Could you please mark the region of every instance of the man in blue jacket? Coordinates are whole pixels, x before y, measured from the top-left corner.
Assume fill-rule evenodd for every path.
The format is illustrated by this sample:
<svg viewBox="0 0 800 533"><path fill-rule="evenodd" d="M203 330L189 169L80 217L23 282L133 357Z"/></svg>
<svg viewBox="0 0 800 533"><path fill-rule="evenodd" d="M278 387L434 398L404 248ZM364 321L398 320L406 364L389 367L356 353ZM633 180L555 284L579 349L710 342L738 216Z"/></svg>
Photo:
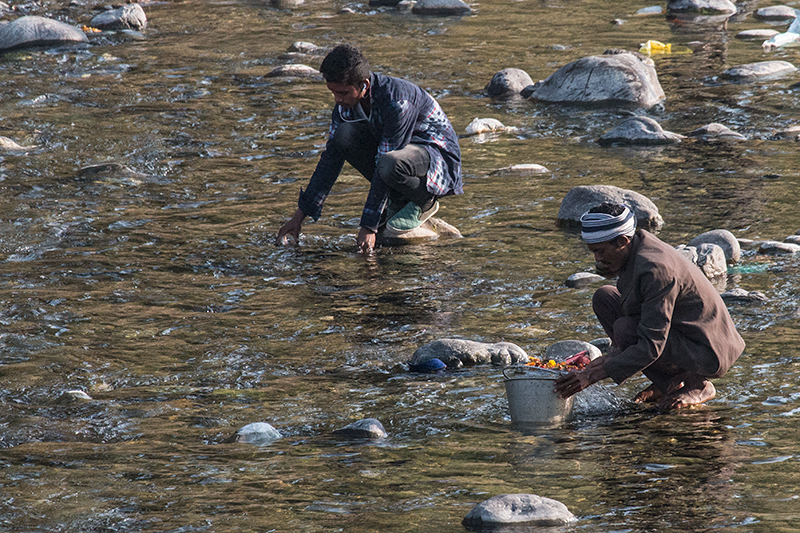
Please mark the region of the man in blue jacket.
<svg viewBox="0 0 800 533"><path fill-rule="evenodd" d="M395 232L409 231L419 226L439 209L438 197L462 193L460 152L457 135L448 119L435 99L412 82L371 72L368 61L356 46L345 44L336 47L323 60L320 70L335 101L327 144L306 189L301 191L296 212L279 230L275 244L285 244L289 235L297 241L306 215L318 220L326 197L347 161L371 182L370 188L361 217L357 245L361 252L370 252L375 246L377 232L385 223Z"/></svg>

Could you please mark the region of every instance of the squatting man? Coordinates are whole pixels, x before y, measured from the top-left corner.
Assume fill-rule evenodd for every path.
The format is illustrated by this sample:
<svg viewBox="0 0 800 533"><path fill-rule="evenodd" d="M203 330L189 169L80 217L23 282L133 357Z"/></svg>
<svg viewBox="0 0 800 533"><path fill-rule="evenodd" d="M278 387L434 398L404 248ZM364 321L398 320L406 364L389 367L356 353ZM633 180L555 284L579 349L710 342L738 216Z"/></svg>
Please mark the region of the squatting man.
<svg viewBox="0 0 800 533"><path fill-rule="evenodd" d="M461 159L457 136L449 120L435 99L416 85L408 81L371 72L368 61L359 49L352 45L344 44L336 47L324 58L320 70L334 98L334 106L327 144L305 191L301 190L296 213L278 231L276 245L286 244L288 236L298 241L303 221L307 215L317 220L321 213L323 205L346 161L371 182L360 220L360 228L356 240L360 251L369 252L375 247L377 231L385 225L400 233L417 228L439 209L438 197L462 193Z"/></svg>
<svg viewBox="0 0 800 533"><path fill-rule="evenodd" d="M581 216L581 234L595 258L599 272L608 277L617 276L616 287L607 284L594 293L592 305L599 322L612 341L609 353L594 360L582 370L569 373L556 379L555 390L564 399L609 376L619 385L640 371L653 383L635 396L635 402L656 402L659 409L666 410L701 404L715 397L716 391L709 379L723 376L740 356L745 347L719 294L703 273L677 250L646 231L637 230L634 213L625 206L605 203Z"/></svg>

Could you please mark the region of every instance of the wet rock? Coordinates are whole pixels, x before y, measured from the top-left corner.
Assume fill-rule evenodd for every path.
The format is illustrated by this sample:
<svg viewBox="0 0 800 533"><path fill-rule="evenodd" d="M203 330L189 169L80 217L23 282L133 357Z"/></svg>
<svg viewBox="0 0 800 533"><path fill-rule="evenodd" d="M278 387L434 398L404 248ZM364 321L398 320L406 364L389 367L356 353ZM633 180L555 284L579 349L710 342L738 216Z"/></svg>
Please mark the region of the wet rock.
<svg viewBox="0 0 800 533"><path fill-rule="evenodd" d="M515 132L519 130L515 127L508 127L498 120L491 118L474 118L465 129L467 135L473 135L492 132Z"/></svg>
<svg viewBox="0 0 800 533"><path fill-rule="evenodd" d="M572 288L583 288L589 285L606 280L606 278L597 274L588 272L579 272L571 275L565 282L565 286Z"/></svg>
<svg viewBox="0 0 800 533"><path fill-rule="evenodd" d="M739 242L736 238L730 231L722 229L716 229L700 234L689 241L687 245L696 247L704 243L709 243L717 245L723 250L726 261L731 263L735 263L739 262L741 255L741 248Z"/></svg>
<svg viewBox="0 0 800 533"><path fill-rule="evenodd" d="M309 66L301 64L289 64L278 66L267 74L266 77L305 77L305 78L322 76L319 71Z"/></svg>
<svg viewBox="0 0 800 533"><path fill-rule="evenodd" d="M287 50L287 52L292 53L298 53L308 55L324 56L328 51L324 48L309 42L298 41L293 43Z"/></svg>
<svg viewBox="0 0 800 533"><path fill-rule="evenodd" d="M419 244L430 242L440 239L457 238L461 238L462 236L458 229L438 218L431 217L419 227L410 231L398 232L393 230L387 226L380 230L376 238L378 243L391 246Z"/></svg>
<svg viewBox="0 0 800 533"><path fill-rule="evenodd" d="M636 116L625 120L616 127L601 136L598 141L601 146L607 146L612 144L633 145L654 145L675 144L680 142L685 137L682 135L663 130L659 123L650 117Z"/></svg>
<svg viewBox="0 0 800 533"><path fill-rule="evenodd" d="M577 340L563 340L555 343L549 346L546 351L544 357L545 360L553 359L557 362L561 362L574 355L584 351L588 351L588 356L591 361L602 355L601 349L591 343Z"/></svg>
<svg viewBox="0 0 800 533"><path fill-rule="evenodd" d="M759 253L763 254L774 255L795 254L800 251L800 245L790 243L774 241L765 241L760 243L758 250Z"/></svg>
<svg viewBox="0 0 800 533"><path fill-rule="evenodd" d="M600 337L602 338L593 339L589 343L598 348L603 355L607 354L610 350L612 342L610 338L606 337Z"/></svg>
<svg viewBox="0 0 800 533"><path fill-rule="evenodd" d="M492 343L484 343L475 341L459 339L439 339L420 347L415 351L409 365L419 365L431 359L438 359L446 364L448 368L460 368L464 366L473 366L477 364L492 364L504 366L519 363L524 363L528 361L528 356L524 350L515 344L506 342Z"/></svg>
<svg viewBox="0 0 800 533"><path fill-rule="evenodd" d="M521 94L525 97L542 101L575 104L614 106L628 106L649 108L661 102L665 96L658 80L653 61L641 54L620 50L609 50L600 56L591 56L580 59L566 65L544 80L527 87Z"/></svg>
<svg viewBox="0 0 800 533"><path fill-rule="evenodd" d="M637 192L608 185L594 185L573 187L565 196L561 203L558 214L559 225L566 226L580 227L580 217L591 208L599 206L603 203L608 202L626 205L633 210L637 220L637 227L659 230L663 224L663 220L655 204L647 198Z"/></svg>
<svg viewBox="0 0 800 533"><path fill-rule="evenodd" d="M700 13L707 14L714 13L735 14L737 11L736 5L729 0L670 0L667 5L668 12L681 12Z"/></svg>
<svg viewBox="0 0 800 533"><path fill-rule="evenodd" d="M748 239L744 238L738 238L737 240L741 248L741 249L754 250L759 248L764 241Z"/></svg>
<svg viewBox="0 0 800 533"><path fill-rule="evenodd" d="M336 437L351 439L363 439L378 440L386 437L387 433L379 420L372 418L367 418L355 422L333 432Z"/></svg>
<svg viewBox="0 0 800 533"><path fill-rule="evenodd" d="M128 30L145 31L147 24L147 17L142 7L138 4L127 4L119 8L103 12L92 18L89 26L103 30Z"/></svg>
<svg viewBox="0 0 800 533"><path fill-rule="evenodd" d="M528 73L523 70L515 68L506 68L494 74L490 82L486 85L485 90L490 97L506 97L519 96L524 89L534 83Z"/></svg>
<svg viewBox="0 0 800 533"><path fill-rule="evenodd" d="M793 244L800 244L800 235L796 234L795 235L791 235L787 237L784 241L785 242Z"/></svg>
<svg viewBox="0 0 800 533"><path fill-rule="evenodd" d="M753 14L754 18L762 20L775 21L785 21L794 20L797 16L796 10L789 6L783 5L778 5L776 6L771 6L760 8Z"/></svg>
<svg viewBox="0 0 800 533"><path fill-rule="evenodd" d="M467 4L460 0L418 0L414 5L412 9L412 14L426 15L449 16L470 14L471 9Z"/></svg>
<svg viewBox="0 0 800 533"><path fill-rule="evenodd" d="M76 177L81 180L92 181L102 181L123 182L137 185L142 183L148 176L144 174L136 172L125 166L116 162L109 162L85 167L79 170Z"/></svg>
<svg viewBox="0 0 800 533"><path fill-rule="evenodd" d="M615 25L620 26L627 22L627 20L618 18L611 21L611 23Z"/></svg>
<svg viewBox="0 0 800 533"><path fill-rule="evenodd" d="M696 264L704 273L709 279L721 276L727 274L727 266L723 249L718 245L710 243L703 243L696 247L698 256Z"/></svg>
<svg viewBox="0 0 800 533"><path fill-rule="evenodd" d="M55 20L37 16L23 16L7 24L0 25L0 52L31 47L57 45L88 42L86 35L78 28Z"/></svg>
<svg viewBox="0 0 800 533"><path fill-rule="evenodd" d="M17 151L25 151L32 150L38 148L37 146L24 146L20 145L8 137L0 136L0 151L14 152Z"/></svg>
<svg viewBox="0 0 800 533"><path fill-rule="evenodd" d="M762 40L769 39L780 33L776 30L766 29L753 29L749 30L742 31L736 34L735 38L742 40Z"/></svg>
<svg viewBox="0 0 800 533"><path fill-rule="evenodd" d="M734 81L741 82L745 82L768 78L777 78L797 71L796 67L790 63L785 61L764 61L739 66L728 69L722 73L722 77Z"/></svg>
<svg viewBox="0 0 800 533"><path fill-rule="evenodd" d="M375 7L379 7L383 6L388 7L394 7L398 5L402 0L369 0L369 6Z"/></svg>
<svg viewBox="0 0 800 533"><path fill-rule="evenodd" d="M81 390L71 390L63 392L58 399L58 403L65 404L80 403L90 401L94 399L85 392Z"/></svg>
<svg viewBox="0 0 800 533"><path fill-rule="evenodd" d="M736 141L747 140L745 136L736 132L721 124L717 123L710 123L710 124L703 126L692 131L686 136L697 138L704 141Z"/></svg>
<svg viewBox="0 0 800 533"><path fill-rule="evenodd" d="M727 302L750 303L762 303L767 301L766 295L759 291L749 291L739 288L735 288L721 294L722 299Z"/></svg>
<svg viewBox="0 0 800 533"><path fill-rule="evenodd" d="M549 173L549 169L541 165L530 163L528 164L519 164L495 170L490 173L492 175L513 175L522 176Z"/></svg>
<svg viewBox="0 0 800 533"><path fill-rule="evenodd" d="M559 501L530 494L506 494L493 497L475 506L465 517L462 521L463 525L471 530L484 531L493 529L504 524L524 525L530 527L542 527L565 526L575 523L576 519L564 504Z"/></svg>
<svg viewBox="0 0 800 533"><path fill-rule="evenodd" d="M258 445L267 445L282 437L281 433L268 423L262 422L258 422L245 425L238 430L234 436L234 441Z"/></svg>
<svg viewBox="0 0 800 533"><path fill-rule="evenodd" d="M697 248L694 246L690 246L681 244L674 248L683 255L688 260L693 264L697 264L698 256Z"/></svg>
<svg viewBox="0 0 800 533"><path fill-rule="evenodd" d="M270 4L277 9L286 10L296 9L304 4L304 0L270 0Z"/></svg>

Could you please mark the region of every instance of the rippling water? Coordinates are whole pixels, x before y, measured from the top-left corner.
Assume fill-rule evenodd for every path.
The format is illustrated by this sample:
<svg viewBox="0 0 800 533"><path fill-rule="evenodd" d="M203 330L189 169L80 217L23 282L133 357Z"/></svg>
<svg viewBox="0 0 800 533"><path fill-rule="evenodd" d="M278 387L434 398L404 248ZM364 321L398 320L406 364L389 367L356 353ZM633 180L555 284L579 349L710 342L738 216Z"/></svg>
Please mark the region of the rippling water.
<svg viewBox="0 0 800 533"><path fill-rule="evenodd" d="M717 384L718 398L703 408L662 415L627 402L646 381L594 388L577 401L577 418L563 427L529 432L511 428L500 369L483 367L435 375L409 374L405 364L418 346L442 337L515 342L535 356L560 339L589 340L603 335L588 306L592 289L567 289L562 282L574 272L592 269L592 259L577 237L554 226L560 200L573 186L605 183L636 190L654 200L666 222L660 237L677 245L706 230L725 227L741 238L782 240L800 229L796 197L798 144L772 138L774 130L798 123L796 77L744 85L723 84L718 75L727 67L770 58L798 63L797 47L764 54L758 44L733 38L741 30L767 26L750 16L756 4L743 4L725 28L670 22L662 16L635 17L641 3L486 1L462 18L423 17L362 4L310 2L288 11L257 2L191 2L149 5L146 38L102 34L85 47L17 52L2 57L1 134L36 149L0 156L0 377L0 529L7 531L463 531L460 521L474 504L496 494L526 492L561 500L579 519L574 531L797 531L800 394L797 390L798 259L745 252L742 263L731 269L727 286L763 291L767 304L729 304L748 347L739 364ZM365 260L353 246L367 182L347 168L319 223L306 225L300 248L274 248L274 233L291 212L323 145L332 101L319 80L265 78L294 41L309 41L327 48L346 39L362 45L376 70L412 79L437 97L460 133L474 117L493 117L521 131L462 139L466 194L444 200L440 216L460 229L465 238L424 246L384 249ZM654 57L667 100L663 111L653 115L666 129L684 134L709 122L722 122L750 139L735 145L684 144L658 148L602 148L594 141L627 113L488 100L481 91L496 70L517 66L540 80L570 61L615 47L633 49L650 38L691 49L691 53ZM330 432L367 416L381 420L390 436L378 445L336 440ZM272 423L285 437L266 447L229 442L236 429L257 420ZM88 6L26 4L13 13L52 15L82 25L92 17ZM499 168L522 163L545 164L550 174L520 177L492 174ZM133 172L80 172L81 168L114 161ZM64 402L63 391L85 390L92 402Z"/></svg>

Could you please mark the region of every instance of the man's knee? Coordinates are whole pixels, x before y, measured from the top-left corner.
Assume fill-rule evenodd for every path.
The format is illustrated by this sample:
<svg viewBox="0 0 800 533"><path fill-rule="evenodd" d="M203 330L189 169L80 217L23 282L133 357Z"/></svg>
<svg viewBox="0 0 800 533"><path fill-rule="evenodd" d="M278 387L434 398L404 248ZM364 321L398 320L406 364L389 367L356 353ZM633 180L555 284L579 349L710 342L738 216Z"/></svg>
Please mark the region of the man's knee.
<svg viewBox="0 0 800 533"><path fill-rule="evenodd" d="M638 320L639 319L627 316L623 316L614 321L613 328L613 342L622 350L637 343L638 343L638 335L637 331L638 327Z"/></svg>
<svg viewBox="0 0 800 533"><path fill-rule="evenodd" d="M610 313L619 314L621 296L618 290L613 285L606 285L597 289L594 294L592 300L592 306L593 310L597 316L606 315Z"/></svg>
<svg viewBox="0 0 800 533"><path fill-rule="evenodd" d="M382 154L378 159L377 166L378 177L390 186L400 181L400 177L407 175L407 170L405 167L403 159L397 156L396 150Z"/></svg>

